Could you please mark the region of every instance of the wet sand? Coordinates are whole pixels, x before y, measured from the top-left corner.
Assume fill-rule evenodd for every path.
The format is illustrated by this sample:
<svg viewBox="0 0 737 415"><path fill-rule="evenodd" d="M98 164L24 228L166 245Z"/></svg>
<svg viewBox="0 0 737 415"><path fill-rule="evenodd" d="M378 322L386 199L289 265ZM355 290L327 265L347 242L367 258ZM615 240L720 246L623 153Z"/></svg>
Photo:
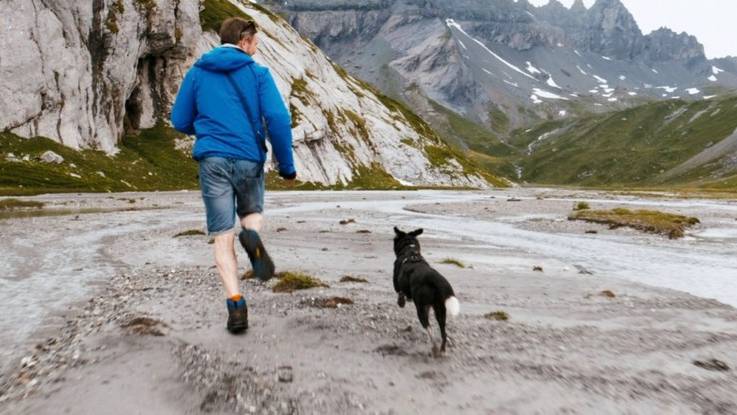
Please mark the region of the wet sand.
<svg viewBox="0 0 737 415"><path fill-rule="evenodd" d="M1 413L173 413L721 413L737 413L737 318L733 256L737 235L737 205L729 201L650 199L593 192L535 189L484 192L357 192L271 193L267 203L269 222L264 236L279 269L304 271L321 279L331 286L287 294L272 294L269 285L244 280L252 327L244 336L231 336L224 330L226 311L206 236L172 237L181 231L203 228L202 208L197 193L41 196L53 206L72 201L86 208L137 206L158 209L0 221L4 259L2 341ZM454 343L443 358L434 359L412 308L398 309L391 282L393 225L426 228L421 240L425 257L453 283L463 313L448 324ZM593 206L654 207L699 217L703 223L681 240L565 220L574 201L589 200ZM329 310L311 307L312 300L335 296L350 298L355 303ZM713 359L727 363L730 371L708 370L693 363ZM509 321L488 320L485 313L505 310ZM368 283L340 283L345 275L364 278ZM57 293L50 301L38 301L36 291ZM439 264L445 258L456 258L467 267ZM238 258L245 272L247 259L244 253Z"/></svg>

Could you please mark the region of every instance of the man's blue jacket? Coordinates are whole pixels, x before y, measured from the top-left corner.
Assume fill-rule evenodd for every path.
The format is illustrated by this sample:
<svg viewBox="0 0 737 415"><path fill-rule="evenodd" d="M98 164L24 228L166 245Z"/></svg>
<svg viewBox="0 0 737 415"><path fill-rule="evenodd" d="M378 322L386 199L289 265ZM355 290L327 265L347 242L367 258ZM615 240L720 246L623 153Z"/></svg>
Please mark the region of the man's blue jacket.
<svg viewBox="0 0 737 415"><path fill-rule="evenodd" d="M228 45L218 47L203 55L185 76L172 110L171 120L175 129L186 134L197 136L192 155L196 161L209 157L221 157L262 162L267 158L263 144L264 120L278 165L279 175L292 176L295 172L292 149L291 117L268 69L258 64L241 49ZM253 119L249 120L236 90L228 79L228 73L238 85L249 107ZM261 137L254 137L252 122Z"/></svg>

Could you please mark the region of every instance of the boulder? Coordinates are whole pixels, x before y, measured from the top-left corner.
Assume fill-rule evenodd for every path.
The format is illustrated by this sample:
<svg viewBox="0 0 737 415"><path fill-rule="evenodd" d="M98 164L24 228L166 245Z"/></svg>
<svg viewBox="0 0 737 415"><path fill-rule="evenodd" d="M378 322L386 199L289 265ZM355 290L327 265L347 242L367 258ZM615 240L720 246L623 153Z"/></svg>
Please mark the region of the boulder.
<svg viewBox="0 0 737 415"><path fill-rule="evenodd" d="M58 154L50 150L45 152L40 156L40 160L46 163L55 164L60 164L64 162L64 158Z"/></svg>

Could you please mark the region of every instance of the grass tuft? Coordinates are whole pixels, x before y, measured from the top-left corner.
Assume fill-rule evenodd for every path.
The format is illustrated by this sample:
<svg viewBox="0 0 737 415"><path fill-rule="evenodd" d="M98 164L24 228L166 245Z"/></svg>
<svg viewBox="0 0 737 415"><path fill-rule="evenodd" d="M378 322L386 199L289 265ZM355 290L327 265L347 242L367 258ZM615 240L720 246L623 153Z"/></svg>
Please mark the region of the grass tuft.
<svg viewBox="0 0 737 415"><path fill-rule="evenodd" d="M278 282L273 287L272 291L276 293L290 293L295 291L321 287L328 288L329 286L320 280L304 273L298 272L287 272L277 273Z"/></svg>
<svg viewBox="0 0 737 415"><path fill-rule="evenodd" d="M302 304L317 308L326 308L335 309L345 305L351 305L355 303L352 299L343 297L331 297L327 298L312 298L301 301Z"/></svg>
<svg viewBox="0 0 737 415"><path fill-rule="evenodd" d="M443 264L454 265L458 267L459 268L465 268L465 265L460 261L456 259L452 258L445 258L439 263Z"/></svg>
<svg viewBox="0 0 737 415"><path fill-rule="evenodd" d="M197 229L190 229L192 230L187 230L176 234L175 236L174 234L174 238L184 237L193 236L203 236L206 234L202 231Z"/></svg>
<svg viewBox="0 0 737 415"><path fill-rule="evenodd" d="M569 220L578 220L609 225L612 230L621 227L630 227L645 232L659 234L667 236L671 239L676 239L684 236L685 230L701 222L697 218L650 210L632 210L620 208L609 210L582 210L576 211L569 215Z"/></svg>
<svg viewBox="0 0 737 415"><path fill-rule="evenodd" d="M339 282L344 283L368 283L368 280L364 278L349 276L351 275L347 275L342 277L339 281Z"/></svg>
<svg viewBox="0 0 737 415"><path fill-rule="evenodd" d="M504 311L495 311L485 314L484 316L486 319L500 321L508 321L510 317L509 318L509 314Z"/></svg>
<svg viewBox="0 0 737 415"><path fill-rule="evenodd" d="M590 209L590 205L586 202L577 202L574 206L573 210L577 211L582 210L586 210Z"/></svg>

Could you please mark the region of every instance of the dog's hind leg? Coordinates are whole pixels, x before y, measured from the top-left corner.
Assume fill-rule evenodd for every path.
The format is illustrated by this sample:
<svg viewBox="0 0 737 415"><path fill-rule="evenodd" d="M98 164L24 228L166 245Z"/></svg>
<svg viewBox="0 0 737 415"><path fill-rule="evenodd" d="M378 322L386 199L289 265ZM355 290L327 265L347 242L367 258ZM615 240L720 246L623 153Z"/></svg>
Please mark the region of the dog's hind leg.
<svg viewBox="0 0 737 415"><path fill-rule="evenodd" d="M438 353L438 349L430 331L429 324L429 311L430 307L422 305L416 302L415 304L417 310L418 318L421 324L426 331L430 343L433 356L436 357Z"/></svg>
<svg viewBox="0 0 737 415"><path fill-rule="evenodd" d="M440 351L445 352L447 340L446 327L446 309L443 303L433 305L433 308L435 316L440 328L442 341Z"/></svg>

